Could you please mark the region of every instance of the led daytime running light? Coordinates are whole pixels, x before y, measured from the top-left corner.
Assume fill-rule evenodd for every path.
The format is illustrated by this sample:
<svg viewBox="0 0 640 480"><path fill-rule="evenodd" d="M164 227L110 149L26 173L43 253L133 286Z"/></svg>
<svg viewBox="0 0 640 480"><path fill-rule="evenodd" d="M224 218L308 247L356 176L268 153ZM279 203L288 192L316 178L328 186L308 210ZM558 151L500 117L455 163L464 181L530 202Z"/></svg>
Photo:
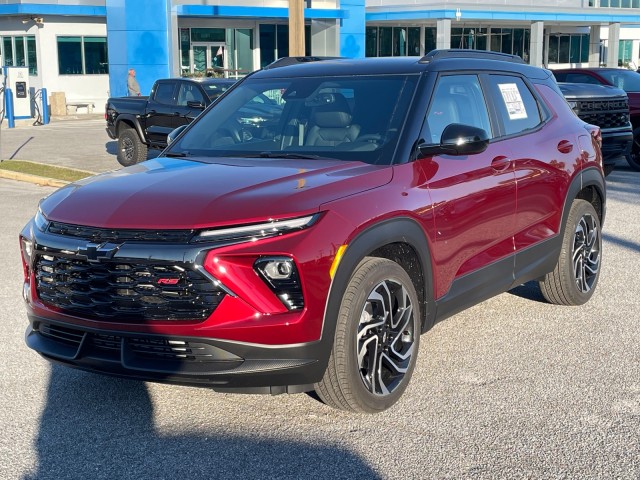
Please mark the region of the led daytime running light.
<svg viewBox="0 0 640 480"><path fill-rule="evenodd" d="M273 221L267 223L255 224L236 227L207 230L200 233L195 240L205 241L212 240L237 240L246 239L257 240L261 238L273 237L289 231L302 229L311 225L317 216L311 215L309 216L287 220Z"/></svg>

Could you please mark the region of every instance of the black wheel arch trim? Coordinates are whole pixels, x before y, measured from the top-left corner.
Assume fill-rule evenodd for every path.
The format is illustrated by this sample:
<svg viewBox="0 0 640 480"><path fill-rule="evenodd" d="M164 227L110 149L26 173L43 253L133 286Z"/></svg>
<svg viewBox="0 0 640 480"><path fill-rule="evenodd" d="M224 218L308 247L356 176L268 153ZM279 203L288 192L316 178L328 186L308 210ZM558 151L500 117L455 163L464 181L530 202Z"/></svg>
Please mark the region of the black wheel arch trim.
<svg viewBox="0 0 640 480"><path fill-rule="evenodd" d="M387 245L397 243L407 244L413 248L420 261L424 282L423 303L421 307L421 318L422 333L426 332L434 323L436 309L427 307L433 306L432 271L430 250L425 233L416 221L408 217L398 217L377 223L357 235L348 245L336 271L332 282L326 304L321 342L326 350L326 354L322 360L327 363L335 333L336 323L342 298L353 273L361 260L376 250Z"/></svg>
<svg viewBox="0 0 640 480"><path fill-rule="evenodd" d="M130 114L119 114L115 122L115 131L116 137L119 137L118 133L119 131L120 125L124 122L128 124L130 123L133 124L133 128L137 133L140 140L143 144L149 144L145 136L141 125L138 118L134 115Z"/></svg>

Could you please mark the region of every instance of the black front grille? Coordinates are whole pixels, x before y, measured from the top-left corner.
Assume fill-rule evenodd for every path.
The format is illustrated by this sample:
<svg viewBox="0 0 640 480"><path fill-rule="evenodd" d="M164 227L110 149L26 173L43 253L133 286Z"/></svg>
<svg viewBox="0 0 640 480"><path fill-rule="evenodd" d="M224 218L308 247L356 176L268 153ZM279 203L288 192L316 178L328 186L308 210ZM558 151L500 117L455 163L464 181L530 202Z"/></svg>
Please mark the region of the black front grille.
<svg viewBox="0 0 640 480"><path fill-rule="evenodd" d="M578 101L576 110L579 118L588 123L598 126L603 129L625 127L629 125L629 112L628 101L623 99L617 100L600 100Z"/></svg>
<svg viewBox="0 0 640 480"><path fill-rule="evenodd" d="M48 231L53 234L79 238L96 243L103 243L107 242L116 243L121 243L127 241L154 242L171 243L188 243L194 235L194 230L162 230L110 229L67 224L58 222L49 222Z"/></svg>
<svg viewBox="0 0 640 480"><path fill-rule="evenodd" d="M201 321L209 317L222 300L225 294L209 280L198 272L179 265L154 262L117 261L91 262L71 256L46 254L39 254L35 261L36 290L39 297L44 303L67 313L87 318L117 322L142 322L150 320L190 321Z"/></svg>

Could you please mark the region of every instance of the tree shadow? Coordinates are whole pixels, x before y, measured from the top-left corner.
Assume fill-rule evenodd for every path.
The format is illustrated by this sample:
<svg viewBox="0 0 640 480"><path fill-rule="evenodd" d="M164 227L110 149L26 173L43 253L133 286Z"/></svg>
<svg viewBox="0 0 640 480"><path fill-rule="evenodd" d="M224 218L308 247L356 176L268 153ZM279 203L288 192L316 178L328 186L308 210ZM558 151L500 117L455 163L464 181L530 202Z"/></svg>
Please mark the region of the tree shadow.
<svg viewBox="0 0 640 480"><path fill-rule="evenodd" d="M45 408L41 417L36 446L38 463L36 471L25 476L24 480L71 479L187 478L194 479L232 478L252 479L277 478L355 478L372 479L380 477L354 453L335 445L322 445L301 442L295 439L287 440L269 438L269 434L250 436L234 431L233 414L229 415L229 424L206 423L206 432L168 434L160 434L155 430L153 406L145 383L81 372L58 365L52 365ZM175 405L176 412L183 406Z"/></svg>

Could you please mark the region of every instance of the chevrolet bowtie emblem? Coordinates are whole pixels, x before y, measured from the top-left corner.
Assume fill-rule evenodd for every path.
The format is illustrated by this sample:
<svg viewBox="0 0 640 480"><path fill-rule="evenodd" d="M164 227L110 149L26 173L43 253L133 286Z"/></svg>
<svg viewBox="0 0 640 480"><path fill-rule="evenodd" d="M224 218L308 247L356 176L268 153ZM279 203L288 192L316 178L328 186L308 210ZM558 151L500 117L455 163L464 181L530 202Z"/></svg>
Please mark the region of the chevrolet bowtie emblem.
<svg viewBox="0 0 640 480"><path fill-rule="evenodd" d="M86 257L87 261L92 262L99 262L103 260L108 260L112 258L121 246L116 244L108 243L99 244L95 243L89 243L84 247L79 247L77 251L78 255Z"/></svg>

